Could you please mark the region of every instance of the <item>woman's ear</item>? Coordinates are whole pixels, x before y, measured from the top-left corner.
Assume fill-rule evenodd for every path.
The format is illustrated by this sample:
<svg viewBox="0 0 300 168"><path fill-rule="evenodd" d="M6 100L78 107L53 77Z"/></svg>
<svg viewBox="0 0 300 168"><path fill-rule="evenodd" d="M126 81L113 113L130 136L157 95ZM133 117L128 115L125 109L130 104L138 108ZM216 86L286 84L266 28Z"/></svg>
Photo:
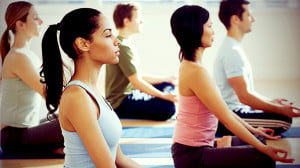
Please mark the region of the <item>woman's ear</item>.
<svg viewBox="0 0 300 168"><path fill-rule="evenodd" d="M25 23L20 20L18 20L18 22L17 20L15 24L16 30L21 30L25 27Z"/></svg>
<svg viewBox="0 0 300 168"><path fill-rule="evenodd" d="M77 37L75 40L75 43L76 47L80 52L89 51L90 44L89 41L81 37Z"/></svg>

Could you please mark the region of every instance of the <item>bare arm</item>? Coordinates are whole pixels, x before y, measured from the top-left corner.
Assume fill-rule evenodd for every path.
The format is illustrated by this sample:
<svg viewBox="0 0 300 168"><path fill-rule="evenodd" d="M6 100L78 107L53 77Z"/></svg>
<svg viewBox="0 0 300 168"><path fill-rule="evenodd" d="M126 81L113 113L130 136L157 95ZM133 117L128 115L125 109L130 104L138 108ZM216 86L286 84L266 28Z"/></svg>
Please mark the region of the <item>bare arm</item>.
<svg viewBox="0 0 300 168"><path fill-rule="evenodd" d="M229 110L218 91L213 82L210 78L207 73L204 69L199 69L191 76L197 76L189 85L191 89L195 94L213 114L231 131L237 136L239 137L246 142L252 145L256 148L262 152L265 147L265 145L258 141L247 129L241 122L236 119L231 110Z"/></svg>
<svg viewBox="0 0 300 168"><path fill-rule="evenodd" d="M20 53L14 53L16 54L6 58L8 62L8 63L3 70L3 77L8 78L13 78L17 77L21 79L30 87L44 97L44 86L45 85L40 82L40 76L37 67L35 67L31 61L27 56Z"/></svg>
<svg viewBox="0 0 300 168"><path fill-rule="evenodd" d="M167 82L173 84L173 85L177 85L177 77L175 76L160 76L156 75L155 77L155 75L143 74L142 77L144 80L151 84L158 84L163 82Z"/></svg>
<svg viewBox="0 0 300 168"><path fill-rule="evenodd" d="M142 168L142 166L141 166L133 160L130 158L129 158L122 153L120 146L118 146L117 150L116 163L117 167L120 168Z"/></svg>
<svg viewBox="0 0 300 168"><path fill-rule="evenodd" d="M248 85L246 81L243 76L241 76L237 77L229 78L228 80L230 84L236 93L241 103L251 106L252 108L262 110L268 112L274 112L276 113L285 115L289 117L299 117L300 115L300 109L296 107L294 107L290 105L277 103L273 101L267 99L254 92L250 92L248 88Z"/></svg>
<svg viewBox="0 0 300 168"><path fill-rule="evenodd" d="M99 115L99 110L96 104L92 99L87 93L78 87L69 87L65 92L62 97L60 107L59 116L61 127L68 131L76 131L80 137L92 160L97 168L115 168L116 166L114 161L110 153L109 148L105 140L101 130L98 125L97 119Z"/></svg>
<svg viewBox="0 0 300 168"><path fill-rule="evenodd" d="M233 113L234 117L251 132L254 134L262 135L264 137L268 139L275 140L279 139L282 137L280 136L274 136L274 131L273 129L265 128L260 127L256 128L253 127L246 122L235 113Z"/></svg>
<svg viewBox="0 0 300 168"><path fill-rule="evenodd" d="M214 82L210 78L208 73L200 66L192 67L189 64L181 69L180 74L184 76L179 80L179 87L180 93L184 95L189 94L189 95L194 94L198 97L209 110L221 121L227 128L244 141L253 146L259 151L268 155L275 160L285 162L292 162L294 159L287 159L286 151L268 146L262 143L250 133L244 125L238 120L236 118L233 113L227 106L223 100ZM281 157L276 154L279 152L285 153L285 156ZM197 78L193 78L193 82L189 82L191 76L195 77ZM191 68L193 70L187 70Z"/></svg>
<svg viewBox="0 0 300 168"><path fill-rule="evenodd" d="M173 102L177 102L176 95L169 93L164 93L154 87L149 83L146 81L136 73L132 75L128 77L129 80L135 89L141 90L141 91L146 93L152 96L167 100Z"/></svg>

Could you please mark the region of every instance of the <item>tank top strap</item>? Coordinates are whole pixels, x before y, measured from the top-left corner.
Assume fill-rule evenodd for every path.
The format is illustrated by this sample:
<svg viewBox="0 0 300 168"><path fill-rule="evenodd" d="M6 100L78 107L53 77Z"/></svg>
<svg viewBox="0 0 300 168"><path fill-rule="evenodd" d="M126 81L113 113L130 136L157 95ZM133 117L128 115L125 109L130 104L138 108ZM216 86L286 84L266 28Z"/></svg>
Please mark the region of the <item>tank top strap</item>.
<svg viewBox="0 0 300 168"><path fill-rule="evenodd" d="M74 81L70 81L67 85L66 88L72 85L76 85L81 87L82 88L89 94L91 95L89 96L93 96L92 97L97 103L99 110L100 108L101 100L97 97L93 91L84 83L78 80L72 80Z"/></svg>

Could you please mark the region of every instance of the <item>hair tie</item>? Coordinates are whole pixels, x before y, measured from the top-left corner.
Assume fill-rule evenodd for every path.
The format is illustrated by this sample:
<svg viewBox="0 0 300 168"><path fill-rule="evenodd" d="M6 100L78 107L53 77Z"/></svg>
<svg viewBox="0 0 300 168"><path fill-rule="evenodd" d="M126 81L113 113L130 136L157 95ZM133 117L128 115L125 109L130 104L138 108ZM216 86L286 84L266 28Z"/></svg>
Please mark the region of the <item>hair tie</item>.
<svg viewBox="0 0 300 168"><path fill-rule="evenodd" d="M9 40L8 38L10 44L12 44L14 40L15 36L15 35L12 29L7 29L8 31L8 36Z"/></svg>

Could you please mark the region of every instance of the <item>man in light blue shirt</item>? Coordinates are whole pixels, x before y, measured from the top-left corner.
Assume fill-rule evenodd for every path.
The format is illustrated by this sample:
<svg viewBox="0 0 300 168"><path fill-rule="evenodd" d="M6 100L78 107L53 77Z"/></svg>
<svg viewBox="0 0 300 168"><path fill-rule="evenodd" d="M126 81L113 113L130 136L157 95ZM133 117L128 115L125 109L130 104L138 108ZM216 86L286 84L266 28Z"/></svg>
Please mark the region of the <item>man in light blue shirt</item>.
<svg viewBox="0 0 300 168"><path fill-rule="evenodd" d="M245 34L251 31L251 25L255 20L249 9L249 1L243 0L223 0L221 3L219 13L219 17L221 21L227 29L227 34L220 48L215 61L214 72L214 77L223 97L229 108L251 125L257 127L272 128L275 132L271 131L271 133L279 134L280 133L287 130L291 125L292 121L292 117L300 117L300 109L292 106L286 99L277 99L271 100L262 96L255 92L253 85L253 78L251 65L243 48L241 42ZM223 125L219 124L218 133L225 134L229 133Z"/></svg>

